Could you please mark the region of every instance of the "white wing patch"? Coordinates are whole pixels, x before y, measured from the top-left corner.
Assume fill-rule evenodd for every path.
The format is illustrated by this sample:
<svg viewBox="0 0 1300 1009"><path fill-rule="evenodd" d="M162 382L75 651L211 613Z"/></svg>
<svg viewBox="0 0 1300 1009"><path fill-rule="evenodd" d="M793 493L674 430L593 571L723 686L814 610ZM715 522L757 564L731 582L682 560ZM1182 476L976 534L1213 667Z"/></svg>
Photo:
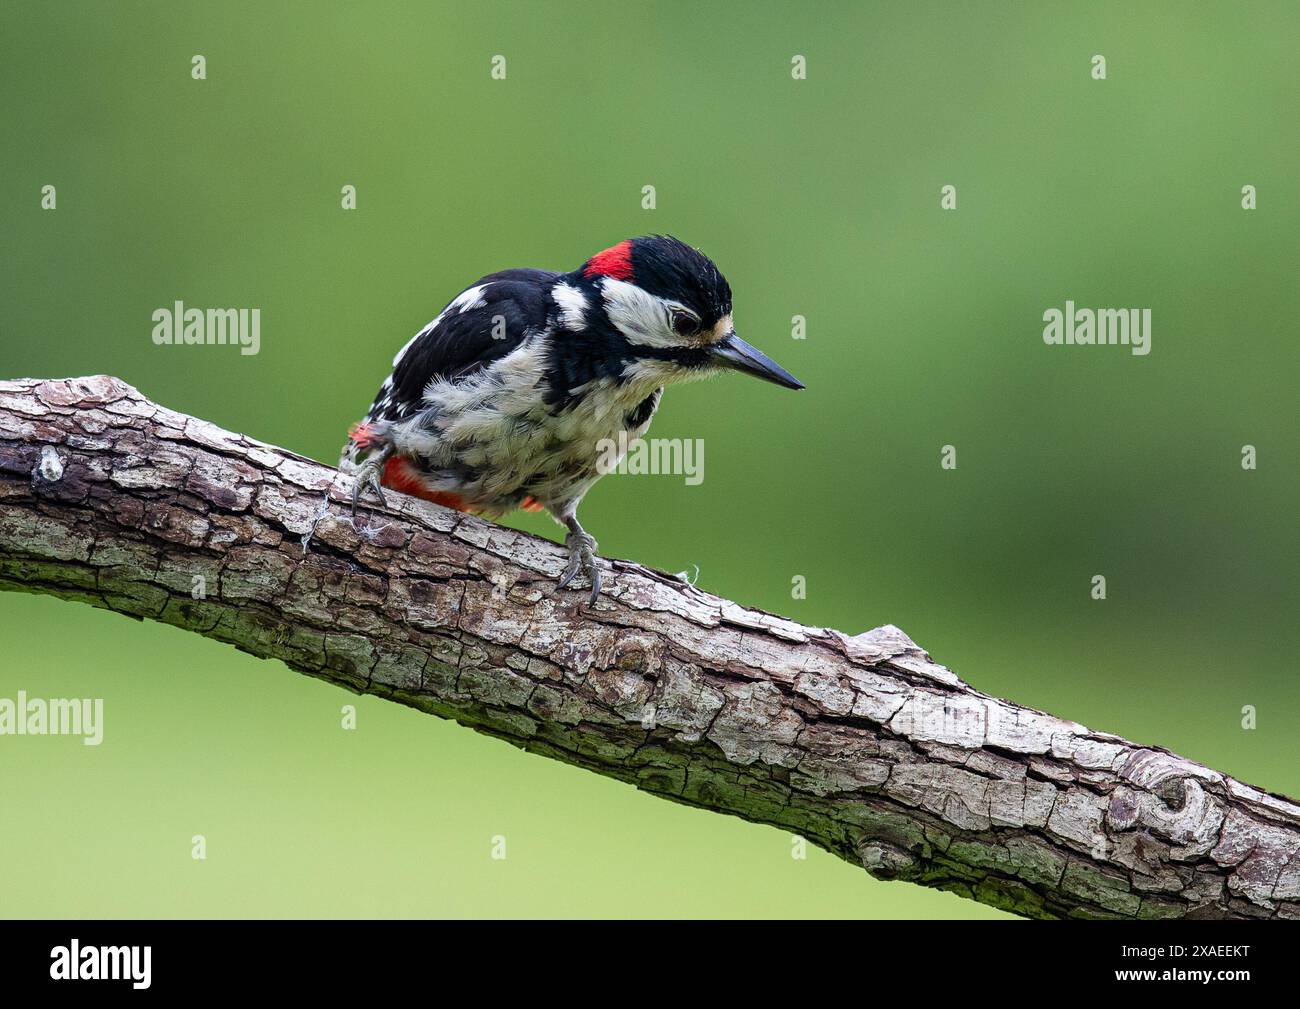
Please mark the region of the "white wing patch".
<svg viewBox="0 0 1300 1009"><path fill-rule="evenodd" d="M489 285L484 284L471 287L460 293L428 324L413 336L396 354L392 363L393 368L397 367L404 356L414 343L434 330L448 314L454 311L459 314L482 307L486 304L483 294Z"/></svg>
<svg viewBox="0 0 1300 1009"><path fill-rule="evenodd" d="M580 331L586 326L585 314L589 304L585 295L578 289L561 281L553 286L552 295L559 308L561 326L572 331Z"/></svg>
<svg viewBox="0 0 1300 1009"><path fill-rule="evenodd" d="M400 452L417 458L428 488L456 492L489 517L514 508L521 493L529 493L553 511L565 502L577 501L601 477L602 443L625 437L633 439L644 434L650 420L629 432L626 416L656 389L637 382L604 377L591 382L590 394L559 415L552 414L539 393L548 365L546 340L530 340L479 372L458 382L435 378L424 390L424 410L395 423L389 432Z"/></svg>
<svg viewBox="0 0 1300 1009"><path fill-rule="evenodd" d="M461 314L476 308L483 307L486 303L482 296L488 285L477 285L467 289L455 298L449 305L447 310L455 309Z"/></svg>

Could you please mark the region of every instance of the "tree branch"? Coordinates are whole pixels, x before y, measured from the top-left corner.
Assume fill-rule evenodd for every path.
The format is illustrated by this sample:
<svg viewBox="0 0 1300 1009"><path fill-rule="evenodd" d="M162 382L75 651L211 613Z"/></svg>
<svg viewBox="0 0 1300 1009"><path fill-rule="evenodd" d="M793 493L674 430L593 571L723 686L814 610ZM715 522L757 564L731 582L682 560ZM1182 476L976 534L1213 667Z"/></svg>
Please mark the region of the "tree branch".
<svg viewBox="0 0 1300 1009"><path fill-rule="evenodd" d="M884 627L852 637L749 609L635 564L617 561L596 607L587 610L584 590L554 591L564 553L553 543L394 493L389 510L367 509L354 526L344 505L351 479L326 466L152 403L118 379L103 377L0 382L0 588L46 593L185 628L348 688L394 700L667 798L790 830L883 879L907 879L1032 917L1300 917L1300 806L1188 760L982 694L934 661L895 627Z"/></svg>

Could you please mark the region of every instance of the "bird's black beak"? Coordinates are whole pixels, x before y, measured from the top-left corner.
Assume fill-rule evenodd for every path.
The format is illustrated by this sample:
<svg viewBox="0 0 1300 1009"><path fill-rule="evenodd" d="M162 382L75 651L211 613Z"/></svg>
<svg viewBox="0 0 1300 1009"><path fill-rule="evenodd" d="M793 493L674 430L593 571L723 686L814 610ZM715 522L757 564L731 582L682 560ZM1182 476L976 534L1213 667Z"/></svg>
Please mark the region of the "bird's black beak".
<svg viewBox="0 0 1300 1009"><path fill-rule="evenodd" d="M754 347L739 338L733 331L711 348L712 359L719 365L743 372L791 389L802 389L806 387L792 375Z"/></svg>

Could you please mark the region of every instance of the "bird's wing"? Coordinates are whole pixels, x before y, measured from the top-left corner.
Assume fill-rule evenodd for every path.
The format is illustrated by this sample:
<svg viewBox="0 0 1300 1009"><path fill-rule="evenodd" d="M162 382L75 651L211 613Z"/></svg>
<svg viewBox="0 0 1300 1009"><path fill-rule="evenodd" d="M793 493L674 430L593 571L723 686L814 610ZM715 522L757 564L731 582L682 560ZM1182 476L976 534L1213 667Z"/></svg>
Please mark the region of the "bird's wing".
<svg viewBox="0 0 1300 1009"><path fill-rule="evenodd" d="M530 333L543 330L552 306L551 289L560 274L534 269L515 269L488 275L454 298L433 321L416 334L395 356L392 375L384 382L369 414L368 420L396 420L419 408L425 389L433 379L463 380L516 349Z"/></svg>

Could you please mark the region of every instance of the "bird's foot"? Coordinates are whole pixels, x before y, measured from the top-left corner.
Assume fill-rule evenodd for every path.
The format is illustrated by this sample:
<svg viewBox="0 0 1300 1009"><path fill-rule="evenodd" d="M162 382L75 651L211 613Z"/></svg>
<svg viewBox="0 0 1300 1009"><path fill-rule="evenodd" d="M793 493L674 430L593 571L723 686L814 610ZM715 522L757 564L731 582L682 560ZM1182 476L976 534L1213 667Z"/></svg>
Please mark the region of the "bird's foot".
<svg viewBox="0 0 1300 1009"><path fill-rule="evenodd" d="M589 605L594 605L599 595L601 587L601 577L598 565L597 549L598 545L595 539L580 528L567 533L565 543L570 552L568 565L558 580L557 589L564 590L582 570L591 581L591 591Z"/></svg>
<svg viewBox="0 0 1300 1009"><path fill-rule="evenodd" d="M381 507L387 507L387 502L382 490L381 479L385 464L392 453L392 448L385 448L382 452L371 456L357 466L354 476L354 481L351 499L351 515L355 519L358 502L363 492L368 489L373 491Z"/></svg>

